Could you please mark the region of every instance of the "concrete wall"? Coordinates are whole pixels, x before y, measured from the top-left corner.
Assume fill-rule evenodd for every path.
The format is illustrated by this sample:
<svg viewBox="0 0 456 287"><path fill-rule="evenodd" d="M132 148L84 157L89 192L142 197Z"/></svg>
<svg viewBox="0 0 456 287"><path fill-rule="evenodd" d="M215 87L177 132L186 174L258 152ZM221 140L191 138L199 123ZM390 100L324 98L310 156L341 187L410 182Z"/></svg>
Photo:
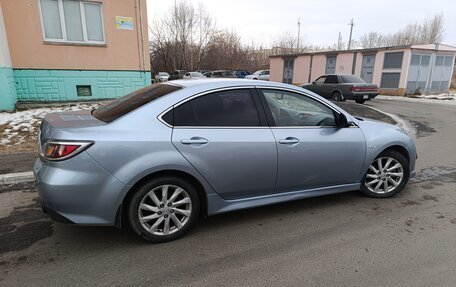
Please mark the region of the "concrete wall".
<svg viewBox="0 0 456 287"><path fill-rule="evenodd" d="M336 73L339 74L351 74L352 72L353 61L354 53L341 53L337 55L336 62Z"/></svg>
<svg viewBox="0 0 456 287"><path fill-rule="evenodd" d="M150 70L150 63L148 43L148 36L146 6L146 0L124 0L120 1L94 0L102 3L102 11L103 15L106 45L96 46L85 44L52 43L44 41L39 6L39 0L22 0L18 1L0 0L3 7L3 12L13 68L56 69L116 70ZM117 30L115 24L115 16L124 16L133 17L135 24L134 30ZM141 3L143 28L139 25L140 19L137 7ZM139 39L142 31L143 40Z"/></svg>
<svg viewBox="0 0 456 287"><path fill-rule="evenodd" d="M362 63L363 57L363 53L359 52L356 55L356 56L355 73L353 74L359 77L361 76Z"/></svg>
<svg viewBox="0 0 456 287"><path fill-rule="evenodd" d="M293 80L293 84L297 85L306 83L308 82L310 61L311 57L310 56L307 56L303 57L298 57L295 59L294 66Z"/></svg>
<svg viewBox="0 0 456 287"><path fill-rule="evenodd" d="M326 62L326 55L322 54L318 54L313 56L312 66L311 79L310 83L311 82L318 78L320 76L324 74L325 74ZM336 61L336 66L337 64L337 59Z"/></svg>
<svg viewBox="0 0 456 287"><path fill-rule="evenodd" d="M47 102L56 101L76 101L80 100L84 101L89 100L115 98L119 97L150 84L151 82L150 73L137 71L82 71L60 70L30 70L14 69L14 76L18 100L27 102L34 101L43 101ZM92 96L78 96L76 86L79 85L91 85Z"/></svg>
<svg viewBox="0 0 456 287"><path fill-rule="evenodd" d="M8 44L8 40L6 34L6 30L4 24L1 1L0 3L0 110L10 110L14 109L14 104L17 97L16 93L12 67L11 66L10 54Z"/></svg>
<svg viewBox="0 0 456 287"><path fill-rule="evenodd" d="M283 81L283 70L284 62L282 58L277 58L279 57L275 58L270 58L270 81L281 82Z"/></svg>

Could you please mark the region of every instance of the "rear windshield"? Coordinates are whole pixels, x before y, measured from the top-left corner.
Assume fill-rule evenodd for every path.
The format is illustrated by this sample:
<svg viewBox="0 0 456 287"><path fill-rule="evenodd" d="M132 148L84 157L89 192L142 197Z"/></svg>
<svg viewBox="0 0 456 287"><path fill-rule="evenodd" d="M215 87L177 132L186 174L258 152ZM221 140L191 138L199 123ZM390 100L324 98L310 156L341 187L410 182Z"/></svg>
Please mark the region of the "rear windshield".
<svg viewBox="0 0 456 287"><path fill-rule="evenodd" d="M366 82L362 79L358 77L351 75L344 75L340 76L342 77L344 83L364 83Z"/></svg>
<svg viewBox="0 0 456 287"><path fill-rule="evenodd" d="M138 108L159 98L182 88L182 87L172 85L164 84L157 84L152 85L133 92L127 95L112 101L108 104L104 105L99 108L95 109L92 113L94 117L104 122L108 123L113 121Z"/></svg>

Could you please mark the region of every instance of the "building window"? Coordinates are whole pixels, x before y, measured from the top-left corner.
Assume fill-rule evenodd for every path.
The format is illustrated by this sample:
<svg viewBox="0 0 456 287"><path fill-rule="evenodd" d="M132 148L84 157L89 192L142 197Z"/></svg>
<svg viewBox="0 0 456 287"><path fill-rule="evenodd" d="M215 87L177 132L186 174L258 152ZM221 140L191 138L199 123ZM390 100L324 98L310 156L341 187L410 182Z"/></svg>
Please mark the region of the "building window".
<svg viewBox="0 0 456 287"><path fill-rule="evenodd" d="M395 89L399 88L400 73L382 73L380 88L389 89Z"/></svg>
<svg viewBox="0 0 456 287"><path fill-rule="evenodd" d="M78 85L76 86L77 96L92 96L92 92L91 87L90 85Z"/></svg>
<svg viewBox="0 0 456 287"><path fill-rule="evenodd" d="M403 52L392 52L388 53L385 53L384 60L383 69L401 69L402 65L403 56Z"/></svg>
<svg viewBox="0 0 456 287"><path fill-rule="evenodd" d="M102 14L102 3L88 2L76 0L40 0L42 21L45 41L73 43L104 44L104 34Z"/></svg>

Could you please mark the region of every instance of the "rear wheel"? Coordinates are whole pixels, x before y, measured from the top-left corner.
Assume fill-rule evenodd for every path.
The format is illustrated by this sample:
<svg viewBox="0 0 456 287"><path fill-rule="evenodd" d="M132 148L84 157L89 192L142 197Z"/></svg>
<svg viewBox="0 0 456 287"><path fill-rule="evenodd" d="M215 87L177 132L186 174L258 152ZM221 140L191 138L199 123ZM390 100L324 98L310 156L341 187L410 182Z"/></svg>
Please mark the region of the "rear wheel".
<svg viewBox="0 0 456 287"><path fill-rule="evenodd" d="M361 189L364 194L370 197L380 197L378 198L390 197L400 192L407 183L409 178L409 164L406 158L399 152L391 150L388 150L381 153L371 164L363 180Z"/></svg>
<svg viewBox="0 0 456 287"><path fill-rule="evenodd" d="M342 101L342 97L341 93L336 91L336 93L335 91L332 95L332 100L339 102Z"/></svg>
<svg viewBox="0 0 456 287"><path fill-rule="evenodd" d="M197 193L194 187L187 182L177 177L167 176L149 181L138 188L128 204L128 217L130 225L135 232L141 237L146 240L154 243L171 241L176 239L187 233L196 222L199 214L200 206Z"/></svg>
<svg viewBox="0 0 456 287"><path fill-rule="evenodd" d="M359 104L362 104L366 101L363 99L356 99L355 102Z"/></svg>

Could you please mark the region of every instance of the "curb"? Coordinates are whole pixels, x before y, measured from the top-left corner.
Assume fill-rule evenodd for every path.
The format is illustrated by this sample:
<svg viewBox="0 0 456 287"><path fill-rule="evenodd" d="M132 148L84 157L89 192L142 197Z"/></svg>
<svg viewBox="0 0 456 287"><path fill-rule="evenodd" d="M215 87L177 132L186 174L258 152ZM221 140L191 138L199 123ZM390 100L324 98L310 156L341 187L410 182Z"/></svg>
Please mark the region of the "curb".
<svg viewBox="0 0 456 287"><path fill-rule="evenodd" d="M36 180L32 171L28 172L13 173L7 174L1 174L0 177L0 185L10 184L14 184L33 181Z"/></svg>

